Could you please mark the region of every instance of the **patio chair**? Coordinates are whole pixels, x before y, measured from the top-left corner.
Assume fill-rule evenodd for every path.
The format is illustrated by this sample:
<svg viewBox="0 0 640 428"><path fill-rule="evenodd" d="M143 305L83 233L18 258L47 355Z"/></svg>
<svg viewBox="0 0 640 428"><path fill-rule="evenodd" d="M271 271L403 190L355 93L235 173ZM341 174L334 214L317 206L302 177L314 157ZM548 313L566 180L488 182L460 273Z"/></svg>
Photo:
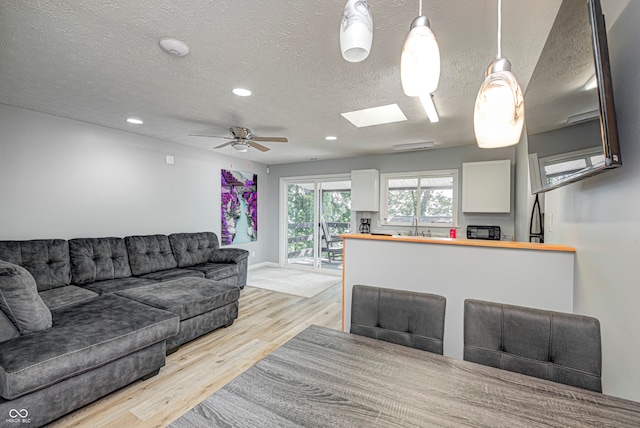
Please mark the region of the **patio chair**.
<svg viewBox="0 0 640 428"><path fill-rule="evenodd" d="M323 219L321 220L322 236L322 242L321 253L327 253L327 258L329 262L335 261L338 255L342 260L343 243L340 237L331 235L326 221Z"/></svg>

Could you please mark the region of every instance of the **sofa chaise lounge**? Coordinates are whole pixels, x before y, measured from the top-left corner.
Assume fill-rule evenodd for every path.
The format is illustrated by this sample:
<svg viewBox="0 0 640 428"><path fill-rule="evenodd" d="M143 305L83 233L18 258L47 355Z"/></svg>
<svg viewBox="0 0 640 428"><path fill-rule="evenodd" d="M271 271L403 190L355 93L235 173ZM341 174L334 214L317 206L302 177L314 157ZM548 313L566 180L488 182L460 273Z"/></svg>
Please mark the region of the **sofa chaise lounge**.
<svg viewBox="0 0 640 428"><path fill-rule="evenodd" d="M154 376L165 363L166 355L188 341L221 327L231 325L238 315L238 295L246 283L248 251L234 248L219 248L217 235L210 232L164 235L129 236L124 238L89 238L18 241L0 241L0 425L17 423L17 419L25 419L36 427L47 423L132 382Z"/></svg>

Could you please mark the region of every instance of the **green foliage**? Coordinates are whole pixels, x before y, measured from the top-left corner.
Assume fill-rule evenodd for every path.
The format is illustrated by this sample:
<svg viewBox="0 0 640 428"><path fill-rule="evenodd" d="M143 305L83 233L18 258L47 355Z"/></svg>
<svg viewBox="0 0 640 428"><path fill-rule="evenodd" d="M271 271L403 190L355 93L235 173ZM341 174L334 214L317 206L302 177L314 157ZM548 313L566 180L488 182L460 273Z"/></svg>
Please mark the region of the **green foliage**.
<svg viewBox="0 0 640 428"><path fill-rule="evenodd" d="M338 222L349 223L351 219L351 192L349 191L344 192L330 191L325 191L322 196L323 198L323 215L326 222Z"/></svg>
<svg viewBox="0 0 640 428"><path fill-rule="evenodd" d="M287 190L287 204L289 229L288 230L288 237L295 242L289 242L287 251L289 253L301 251L300 255L310 256L313 252L313 235L314 207L315 201L314 196L314 192L296 184L289 184ZM350 191L343 192L333 191L324 191L322 195L322 214L326 222L337 222L350 223L350 216L351 196ZM332 233L344 232L344 229L339 231L332 231Z"/></svg>
<svg viewBox="0 0 640 428"><path fill-rule="evenodd" d="M423 190L421 200L421 216L444 217L450 217L453 215L452 210L453 199L452 195L452 191L440 190Z"/></svg>
<svg viewBox="0 0 640 428"><path fill-rule="evenodd" d="M411 190L397 189L389 189L388 196L388 212L389 218L400 216L408 216L413 217L416 215L417 197L417 192L415 189Z"/></svg>

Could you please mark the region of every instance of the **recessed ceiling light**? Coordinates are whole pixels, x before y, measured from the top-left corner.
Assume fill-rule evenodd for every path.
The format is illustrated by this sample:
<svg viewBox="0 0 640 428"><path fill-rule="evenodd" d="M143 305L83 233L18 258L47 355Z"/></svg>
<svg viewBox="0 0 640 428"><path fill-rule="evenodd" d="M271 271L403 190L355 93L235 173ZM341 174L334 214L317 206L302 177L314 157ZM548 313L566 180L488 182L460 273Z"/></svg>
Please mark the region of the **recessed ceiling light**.
<svg viewBox="0 0 640 428"><path fill-rule="evenodd" d="M393 104L383 106L365 109L340 114L358 128L363 127L390 123L402 121L406 121L407 118L397 104Z"/></svg>
<svg viewBox="0 0 640 428"><path fill-rule="evenodd" d="M138 118L130 117L126 119L127 122L131 124L140 125L144 123L143 120L142 120Z"/></svg>
<svg viewBox="0 0 640 428"><path fill-rule="evenodd" d="M242 88L234 88L232 91L235 95L243 97L246 97L251 96L252 92L250 90Z"/></svg>
<svg viewBox="0 0 640 428"><path fill-rule="evenodd" d="M336 136L327 136L326 135L325 140L329 141L333 141L338 139L337 138Z"/></svg>

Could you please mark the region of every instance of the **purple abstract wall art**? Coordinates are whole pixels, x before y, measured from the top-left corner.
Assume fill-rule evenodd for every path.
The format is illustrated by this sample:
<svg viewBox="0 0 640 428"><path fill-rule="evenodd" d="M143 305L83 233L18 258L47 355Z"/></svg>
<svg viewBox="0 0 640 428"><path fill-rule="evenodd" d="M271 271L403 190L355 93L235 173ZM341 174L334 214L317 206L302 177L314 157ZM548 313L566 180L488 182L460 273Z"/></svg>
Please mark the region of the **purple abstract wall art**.
<svg viewBox="0 0 640 428"><path fill-rule="evenodd" d="M257 174L221 169L221 246L249 242L257 241Z"/></svg>

